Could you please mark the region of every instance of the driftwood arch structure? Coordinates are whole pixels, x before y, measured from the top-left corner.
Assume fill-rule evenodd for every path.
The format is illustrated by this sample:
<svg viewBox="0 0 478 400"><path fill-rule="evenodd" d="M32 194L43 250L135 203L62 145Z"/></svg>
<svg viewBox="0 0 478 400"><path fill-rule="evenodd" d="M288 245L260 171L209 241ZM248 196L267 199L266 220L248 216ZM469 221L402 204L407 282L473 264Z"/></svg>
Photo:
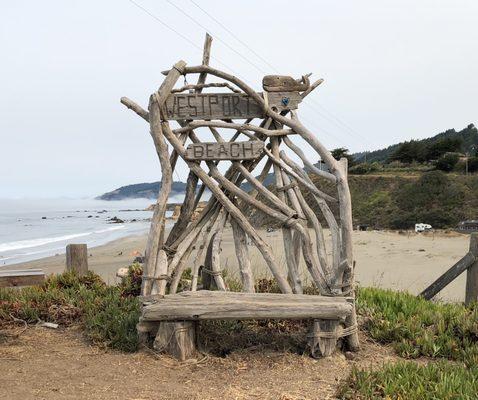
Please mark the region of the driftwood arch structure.
<svg viewBox="0 0 478 400"><path fill-rule="evenodd" d="M335 323L330 324L331 317L321 320L315 317L309 342L313 351L319 345L321 354L330 353L325 342L332 337L333 348L338 337L344 337L349 349L357 350L359 346L354 303L351 200L348 186L346 158L337 162L312 132L301 123L296 111L299 105L323 80L310 83L308 75L296 80L285 76L266 76L263 80L263 92L259 93L235 76L209 66L211 37L206 35L202 65L190 66L180 60L170 70L162 72L166 77L158 90L150 96L148 111L124 96L120 101L149 123L150 131L161 165L162 183L152 221L147 244L142 291L145 300L141 322L137 325L143 339L149 334L170 335L162 347L171 345L173 335L179 347L194 336L180 320L202 319L196 314L187 319L180 308L194 294L176 294L182 274L188 265L193 271L190 291L198 293L196 299L208 297L212 303L233 302L232 294L217 300L218 293L198 291L198 269L208 252L208 269L219 291L227 291L218 261L222 231L227 221L231 224L244 292L252 294L247 299L264 299L254 292L254 276L248 253L247 236L259 250L285 297L275 297L278 307L285 307L284 299L306 303L316 298L340 308ZM281 224L286 258L286 268L278 263L271 249L243 213L244 206L253 207ZM177 159L182 158L189 168L186 193L179 217L166 238L165 233L165 213ZM331 257L327 254L322 225L303 195L304 190L309 191L322 214L331 232ZM304 296L298 267L301 254L309 273L321 296ZM306 157L301 147L289 139L294 134L313 148L328 170L318 169ZM317 175L336 185L336 196L327 195L313 184L308 173ZM198 218L192 222L191 217L206 188L213 194ZM275 190L268 189L262 182L270 171L275 174ZM197 74L197 83L174 88L181 77L189 78ZM201 141L200 129L208 129L216 141L206 143ZM159 318L148 318L159 299L163 299ZM232 163L223 175L216 166L222 160L228 160ZM330 208L331 203L338 203L339 215L335 217ZM261 316L282 317L268 312L261 314L251 313L250 318ZM289 313L283 315L299 318L316 314ZM300 166L288 156L291 152L303 162ZM232 139L225 140L223 131L233 131ZM240 187L247 181L253 190L247 192ZM222 92L207 93L206 89L222 87ZM178 308L169 309L166 300L174 301ZM166 323L157 324L161 320L175 320L169 327ZM219 82L206 83L206 77L219 79ZM170 121L177 121L179 127L170 127ZM264 158L265 163L260 171L256 171ZM190 259L195 248L195 258ZM235 318L233 313L225 318Z"/></svg>

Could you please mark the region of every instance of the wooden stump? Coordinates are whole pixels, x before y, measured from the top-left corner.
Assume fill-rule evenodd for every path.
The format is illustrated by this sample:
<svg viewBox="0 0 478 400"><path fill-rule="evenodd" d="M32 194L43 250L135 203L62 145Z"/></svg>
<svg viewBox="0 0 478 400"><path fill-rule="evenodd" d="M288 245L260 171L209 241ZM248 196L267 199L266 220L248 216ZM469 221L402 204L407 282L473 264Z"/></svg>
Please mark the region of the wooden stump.
<svg viewBox="0 0 478 400"><path fill-rule="evenodd" d="M319 320L315 319L311 325L308 344L310 348L311 354L313 358L326 357L332 355L336 349L338 340L337 337L338 320Z"/></svg>
<svg viewBox="0 0 478 400"><path fill-rule="evenodd" d="M181 361L191 358L195 354L196 348L196 338L195 321L174 321L172 322L161 322L154 342L153 346L157 351L164 352L176 358Z"/></svg>
<svg viewBox="0 0 478 400"><path fill-rule="evenodd" d="M467 305L473 302L478 302L478 260L474 259L476 260L468 267L466 277L465 303ZM470 239L470 245L469 249L472 254L476 257L478 257L478 233L472 233Z"/></svg>
<svg viewBox="0 0 478 400"><path fill-rule="evenodd" d="M85 275L88 271L88 261L87 244L68 244L66 247L66 267L67 271L75 271L79 276Z"/></svg>
<svg viewBox="0 0 478 400"><path fill-rule="evenodd" d="M156 336L159 328L159 322L149 321L140 321L136 326L137 331L138 335L138 341L141 346L150 347L151 343L151 338Z"/></svg>

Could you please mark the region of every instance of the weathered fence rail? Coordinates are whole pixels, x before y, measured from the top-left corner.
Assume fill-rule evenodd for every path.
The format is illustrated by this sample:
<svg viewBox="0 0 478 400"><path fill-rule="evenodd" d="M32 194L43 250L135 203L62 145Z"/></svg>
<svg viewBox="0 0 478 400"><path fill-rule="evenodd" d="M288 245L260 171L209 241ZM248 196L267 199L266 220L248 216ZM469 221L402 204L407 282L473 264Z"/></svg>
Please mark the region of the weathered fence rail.
<svg viewBox="0 0 478 400"><path fill-rule="evenodd" d="M456 278L464 272L467 271L465 294L465 305L478 300L478 233L472 233L470 239L469 252L436 280L424 290L420 294L420 296L428 300L433 298L435 296Z"/></svg>

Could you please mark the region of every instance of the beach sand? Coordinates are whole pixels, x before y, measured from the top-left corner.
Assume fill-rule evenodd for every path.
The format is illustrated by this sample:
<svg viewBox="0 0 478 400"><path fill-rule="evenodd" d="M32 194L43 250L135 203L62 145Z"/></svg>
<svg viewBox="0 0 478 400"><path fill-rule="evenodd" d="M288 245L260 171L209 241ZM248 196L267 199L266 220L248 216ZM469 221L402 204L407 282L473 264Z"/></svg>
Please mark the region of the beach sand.
<svg viewBox="0 0 478 400"><path fill-rule="evenodd" d="M406 290L416 295L467 253L469 244L469 236L455 233L431 232L424 234L407 233L403 234L394 232L380 231L363 232L355 231L353 236L356 265L356 281L362 286L372 286L397 290ZM115 275L118 268L129 265L135 257L134 252L143 252L146 242L146 235L123 238L101 246L89 249L89 268L103 277L107 283L114 284L118 279ZM4 267L8 269L41 268L48 274L62 272L65 268L65 255L61 254L55 256L20 264ZM227 227L224 233L221 257L221 263L231 277L239 277L237 260L235 255L231 228ZM259 233L271 246L277 261L285 269L286 268L281 231L268 232L264 230ZM439 294L439 298L448 301L464 301L465 274L464 273ZM250 246L249 251L254 273L256 278L270 275L260 254L254 246ZM304 281L310 281L303 261L300 267ZM330 237L329 233L325 232L327 241ZM194 252L189 260L194 260Z"/></svg>

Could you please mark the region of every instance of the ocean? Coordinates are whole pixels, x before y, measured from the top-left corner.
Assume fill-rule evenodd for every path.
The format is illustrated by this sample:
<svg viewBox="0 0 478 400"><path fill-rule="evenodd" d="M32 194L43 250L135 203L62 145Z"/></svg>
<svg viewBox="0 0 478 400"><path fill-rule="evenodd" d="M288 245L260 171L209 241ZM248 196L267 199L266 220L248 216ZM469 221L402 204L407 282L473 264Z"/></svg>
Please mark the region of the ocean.
<svg viewBox="0 0 478 400"><path fill-rule="evenodd" d="M66 245L70 243L85 243L91 248L127 236L144 234L148 231L152 215L152 211L143 211L155 200L140 199L117 201L106 201L86 199L0 199L0 267L64 253ZM116 223L110 219L117 217Z"/></svg>

